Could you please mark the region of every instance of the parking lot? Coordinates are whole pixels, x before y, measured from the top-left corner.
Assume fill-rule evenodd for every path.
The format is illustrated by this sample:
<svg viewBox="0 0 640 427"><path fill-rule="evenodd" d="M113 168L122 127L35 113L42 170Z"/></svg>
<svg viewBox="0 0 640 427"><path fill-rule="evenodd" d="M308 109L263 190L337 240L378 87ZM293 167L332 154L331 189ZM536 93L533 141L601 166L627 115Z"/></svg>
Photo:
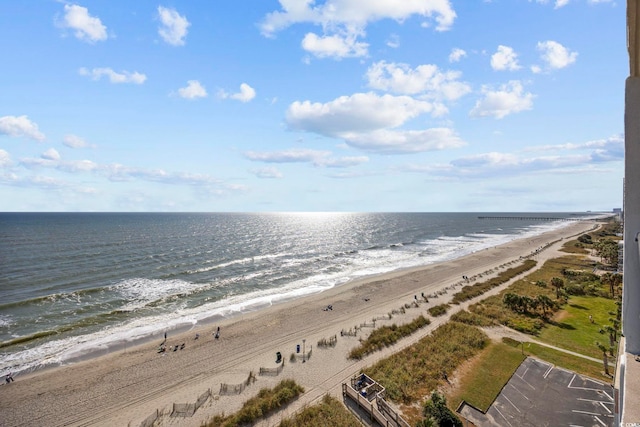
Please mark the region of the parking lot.
<svg viewBox="0 0 640 427"><path fill-rule="evenodd" d="M524 361L485 414L466 406L461 410L461 414L479 426L537 427L542 426L568 426L573 427L614 426L614 410L613 389L610 385L587 378L531 357Z"/></svg>

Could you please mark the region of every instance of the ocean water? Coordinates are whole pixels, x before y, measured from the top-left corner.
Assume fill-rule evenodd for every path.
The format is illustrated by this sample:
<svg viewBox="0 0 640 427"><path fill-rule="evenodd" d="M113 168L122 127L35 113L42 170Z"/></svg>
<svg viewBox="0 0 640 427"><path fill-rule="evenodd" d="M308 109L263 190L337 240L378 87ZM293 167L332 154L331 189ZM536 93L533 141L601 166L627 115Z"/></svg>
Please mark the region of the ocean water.
<svg viewBox="0 0 640 427"><path fill-rule="evenodd" d="M153 337L197 327L204 324L287 300L323 291L361 277L452 259L517 238L534 235L567 225L567 221L542 221L538 219L480 219L491 213L211 213L0 213L0 370L23 372L68 362ZM494 216L565 218L576 219L581 215L569 213L501 213Z"/></svg>

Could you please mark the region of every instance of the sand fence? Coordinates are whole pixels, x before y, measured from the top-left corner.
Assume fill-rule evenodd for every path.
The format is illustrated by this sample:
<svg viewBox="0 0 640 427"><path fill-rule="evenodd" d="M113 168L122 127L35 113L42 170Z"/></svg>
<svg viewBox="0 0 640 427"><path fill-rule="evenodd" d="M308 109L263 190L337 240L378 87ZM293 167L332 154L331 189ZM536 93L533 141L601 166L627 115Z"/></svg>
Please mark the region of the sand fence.
<svg viewBox="0 0 640 427"><path fill-rule="evenodd" d="M172 411L170 415L172 417L192 417L195 413L212 395L211 389L208 389L198 397L195 403L174 403Z"/></svg>

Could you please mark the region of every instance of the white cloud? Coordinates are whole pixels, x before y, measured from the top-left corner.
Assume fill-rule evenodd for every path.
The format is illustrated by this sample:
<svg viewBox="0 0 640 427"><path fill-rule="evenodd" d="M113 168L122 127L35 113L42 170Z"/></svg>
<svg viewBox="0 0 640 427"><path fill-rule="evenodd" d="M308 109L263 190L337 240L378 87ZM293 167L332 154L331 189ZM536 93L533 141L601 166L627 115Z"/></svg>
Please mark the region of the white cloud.
<svg viewBox="0 0 640 427"><path fill-rule="evenodd" d="M298 23L309 23L316 24L328 29L339 27L344 28L351 27L364 28L368 23L386 19L391 19L401 22L412 16L417 15L436 20L436 30L441 31L450 29L457 15L448 0L395 0L375 1L345 0L327 1L321 5L315 5L315 0L279 0L282 10L268 13L261 24L261 29L264 34L269 36L291 25Z"/></svg>
<svg viewBox="0 0 640 427"><path fill-rule="evenodd" d="M373 93L358 93L351 96L343 96L327 103L313 103L309 101L297 101L291 104L286 113L286 122L291 129L308 131L331 137L341 137L344 133L363 132L368 132L388 127L395 128L422 114L433 112L434 108L431 103L417 100L407 96L377 95Z"/></svg>
<svg viewBox="0 0 640 427"><path fill-rule="evenodd" d="M147 75L136 72L123 71L119 74L110 68L93 68L91 71L83 67L78 70L80 75L89 77L94 80L100 80L104 76L108 77L109 81L112 83L128 83L141 84L146 81Z"/></svg>
<svg viewBox="0 0 640 427"><path fill-rule="evenodd" d="M455 62L459 62L462 58L467 56L467 52L462 49L458 48L454 48L451 52L448 59L451 63Z"/></svg>
<svg viewBox="0 0 640 427"><path fill-rule="evenodd" d="M20 116L6 116L0 117L0 135L4 134L9 136L16 137L22 136L41 141L45 140L45 135L41 132L40 132L37 124L28 119L26 115Z"/></svg>
<svg viewBox="0 0 640 427"><path fill-rule="evenodd" d="M400 131L390 130L379 130L368 133L359 133L342 135L348 145L365 151L388 154L405 154L458 148L466 145L464 141L457 136L454 131L448 128L434 128L430 129L417 131L417 130Z"/></svg>
<svg viewBox="0 0 640 427"><path fill-rule="evenodd" d="M391 34L387 40L386 45L391 48L395 49L399 47L400 45L400 39L398 35L396 34Z"/></svg>
<svg viewBox="0 0 640 427"><path fill-rule="evenodd" d="M466 83L459 81L462 73L455 71L440 71L436 65L421 65L412 70L407 64L395 63L389 63L381 61L371 65L367 71L366 76L370 88L401 94L413 95L420 94L429 99L453 101L471 92L471 87Z"/></svg>
<svg viewBox="0 0 640 427"><path fill-rule="evenodd" d="M356 41L356 35L346 35L348 36L337 35L319 36L313 33L307 33L303 39L301 44L304 50L319 58L331 57L337 59L349 57L361 57L367 55L368 44Z"/></svg>
<svg viewBox="0 0 640 427"><path fill-rule="evenodd" d="M248 159L254 161L259 161L269 163L313 163L318 159L327 157L331 155L331 152L327 151L322 151L307 149L290 149L292 150L287 150L271 152L263 152L249 151L244 153L244 156Z"/></svg>
<svg viewBox="0 0 640 427"><path fill-rule="evenodd" d="M185 16L181 16L175 9L166 8L162 6L158 6L158 15L162 25L158 28L158 32L164 41L171 45L178 46L185 44L185 37L187 36L188 28L191 25Z"/></svg>
<svg viewBox="0 0 640 427"><path fill-rule="evenodd" d="M460 147L465 144L451 129L437 128L422 130L405 130L395 129L421 114L437 112L432 104L406 96L378 95L371 93L361 93L350 96L344 96L327 103L295 102L289 106L286 116L287 125L292 129L316 133L325 136L342 139L348 146L361 150L385 154L404 154Z"/></svg>
<svg viewBox="0 0 640 427"><path fill-rule="evenodd" d="M240 84L240 92L235 94L231 95L231 98L238 100L242 102L248 102L252 100L256 95L256 91L252 87L245 83Z"/></svg>
<svg viewBox="0 0 640 427"><path fill-rule="evenodd" d="M448 0L377 0L373 1L351 0L327 0L324 4L316 5L314 0L279 0L281 10L268 13L260 24L263 35L270 37L289 26L300 23L308 23L322 27L323 35L307 33L302 42L303 49L320 58L362 57L367 55L368 44L357 40L364 36L366 27L370 23L386 19L391 19L401 23L413 16L417 15L436 22L436 31L444 31L450 29L457 15ZM390 46L396 45L392 38Z"/></svg>
<svg viewBox="0 0 640 427"><path fill-rule="evenodd" d="M41 159L56 161L60 160L61 157L57 150L53 149L55 148L50 148L41 155Z"/></svg>
<svg viewBox="0 0 640 427"><path fill-rule="evenodd" d="M309 163L316 167L339 168L344 168L358 165L369 161L368 157L364 156L349 157L333 158L331 152L307 149L292 149L286 150L270 152L263 152L249 151L244 153L244 156L251 161L258 161L268 163Z"/></svg>
<svg viewBox="0 0 640 427"><path fill-rule="evenodd" d="M534 95L524 91L522 84L518 81L512 81L502 86L497 90L493 90L488 86L482 87L483 98L477 101L470 113L472 117L493 117L500 119L510 114L532 109Z"/></svg>
<svg viewBox="0 0 640 427"><path fill-rule="evenodd" d="M68 28L74 30L74 36L80 40L91 43L108 39L106 26L104 26L99 18L90 15L87 8L73 4L66 4L64 7L65 13L63 18L59 25L64 28Z"/></svg>
<svg viewBox="0 0 640 427"><path fill-rule="evenodd" d="M187 99L191 99L204 98L208 96L206 89L201 85L199 81L195 80L189 80L187 86L183 88L178 89L178 95L183 98Z"/></svg>
<svg viewBox="0 0 640 427"><path fill-rule="evenodd" d="M576 61L578 54L577 52L572 52L568 49L559 43L554 41L537 42L537 50L541 52L541 58L547 65L548 69L563 69Z"/></svg>
<svg viewBox="0 0 640 427"><path fill-rule="evenodd" d="M256 177L266 179L278 179L283 178L283 174L277 169L272 167L267 167L263 168L257 169L252 169L250 172L254 174Z"/></svg>
<svg viewBox="0 0 640 427"><path fill-rule="evenodd" d="M0 149L0 168L6 167L11 165L12 163L10 155L6 150Z"/></svg>
<svg viewBox="0 0 640 427"><path fill-rule="evenodd" d="M513 71L517 70L521 68L517 60L517 55L514 50L510 47L502 45L499 45L496 53L491 56L491 67L495 70L501 71L506 70Z"/></svg>
<svg viewBox="0 0 640 427"><path fill-rule="evenodd" d="M92 147L92 145L87 143L84 139L78 136L72 134L68 134L64 136L63 140L63 144L68 147L77 149L78 148L83 148Z"/></svg>
<svg viewBox="0 0 640 427"><path fill-rule="evenodd" d="M533 152L538 151L590 151L590 158L595 162L602 162L620 160L624 160L624 137L621 135L615 135L605 139L589 141L580 144L574 143L528 147L525 151Z"/></svg>

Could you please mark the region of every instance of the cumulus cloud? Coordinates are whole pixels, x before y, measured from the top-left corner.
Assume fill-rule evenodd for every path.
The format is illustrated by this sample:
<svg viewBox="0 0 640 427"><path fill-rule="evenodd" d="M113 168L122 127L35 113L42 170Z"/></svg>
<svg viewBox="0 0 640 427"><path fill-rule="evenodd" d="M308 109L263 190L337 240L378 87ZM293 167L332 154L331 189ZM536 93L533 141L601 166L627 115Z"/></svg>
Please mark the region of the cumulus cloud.
<svg viewBox="0 0 640 427"><path fill-rule="evenodd" d="M94 146L88 143L82 138L76 135L70 134L68 134L63 137L63 144L68 147L76 149L80 148L84 148L91 147Z"/></svg>
<svg viewBox="0 0 640 427"><path fill-rule="evenodd" d="M488 86L483 86L482 91L483 97L477 101L470 113L472 117L494 117L497 119L501 119L511 114L532 109L534 95L524 91L522 84L518 81L512 81L501 86L497 91Z"/></svg>
<svg viewBox="0 0 640 427"><path fill-rule="evenodd" d="M166 43L175 46L180 46L185 44L185 40L188 31L188 27L191 25L185 16L181 16L175 9L167 8L158 5L158 14L161 24L158 29L158 33Z"/></svg>
<svg viewBox="0 0 640 427"><path fill-rule="evenodd" d="M452 130L445 128L437 128L422 130L403 130L397 129L408 121L425 113L437 114L439 110L433 104L407 96L377 95L373 93L359 93L351 96L343 96L327 103L295 102L290 105L286 114L286 122L290 129L311 132L324 136L341 139L350 147L366 151L387 154L401 154L455 148L465 144Z"/></svg>
<svg viewBox="0 0 640 427"><path fill-rule="evenodd" d="M448 59L451 63L455 62L459 62L462 58L467 56L467 52L462 49L458 48L454 48L451 52Z"/></svg>
<svg viewBox="0 0 640 427"><path fill-rule="evenodd" d="M501 71L507 70L510 71L514 71L520 69L521 67L518 63L517 56L518 56L512 48L504 45L499 45L496 53L491 56L491 66L494 70Z"/></svg>
<svg viewBox="0 0 640 427"><path fill-rule="evenodd" d="M308 131L331 137L339 137L346 132L366 132L389 127L395 128L422 114L431 112L435 109L431 103L414 99L407 96L377 95L373 93L358 93L350 96L343 96L327 103L313 103L309 101L297 101L291 104L286 113L286 122L291 129Z"/></svg>
<svg viewBox="0 0 640 427"><path fill-rule="evenodd" d="M39 141L43 141L45 139L45 135L41 132L40 132L37 124L28 119L26 115L20 116L6 116L0 117L0 135L6 135L14 137L18 137L22 136Z"/></svg>
<svg viewBox="0 0 640 427"><path fill-rule="evenodd" d="M572 52L561 44L555 41L551 41L537 42L537 50L541 52L541 58L545 63L547 69L554 70L565 68L576 61L578 54L577 52Z"/></svg>
<svg viewBox="0 0 640 427"><path fill-rule="evenodd" d="M201 85L199 81L195 80L189 80L186 87L178 89L178 95L183 98L187 99L191 99L204 98L208 96L206 89Z"/></svg>
<svg viewBox="0 0 640 427"><path fill-rule="evenodd" d="M59 26L73 30L76 38L83 41L91 43L98 41L102 41L108 38L106 26L102 24L100 19L90 15L87 8L73 4L66 4L64 7L64 15L62 19L59 23Z"/></svg>
<svg viewBox="0 0 640 427"><path fill-rule="evenodd" d="M218 96L223 99L229 98L237 100L245 103L250 101L256 97L256 91L252 87L245 83L240 84L240 91L236 93L230 94L227 93L223 90L219 91Z"/></svg>
<svg viewBox="0 0 640 427"><path fill-rule="evenodd" d="M367 71L366 76L369 87L374 89L407 95L422 95L427 99L453 101L471 92L471 87L467 83L459 81L462 74L457 71L442 71L435 65L428 64L420 65L413 69L406 64L398 63L388 63L384 61L380 61L371 65Z"/></svg>
<svg viewBox="0 0 640 427"><path fill-rule="evenodd" d="M415 15L436 22L436 31L444 31L450 29L456 17L449 0L398 0L376 1L347 0L327 1L320 5L316 5L314 0L279 0L281 9L267 14L260 24L263 35L270 37L293 24L308 23L322 27L323 35L311 33L306 34L302 43L303 48L317 57L329 57L336 58L367 56L368 44L357 40L364 36L366 27L370 23L386 19L391 19L401 23Z"/></svg>
<svg viewBox="0 0 640 427"><path fill-rule="evenodd" d="M53 149L55 148L50 148L50 149L41 154L41 158L47 160L51 160L55 161L60 160L61 157L57 150Z"/></svg>
<svg viewBox="0 0 640 427"><path fill-rule="evenodd" d="M119 74L110 68L93 68L91 71L83 67L78 70L80 75L89 77L94 80L100 80L104 76L108 78L111 83L128 83L141 84L146 81L147 75L136 72L123 71Z"/></svg>
<svg viewBox="0 0 640 427"><path fill-rule="evenodd" d="M319 36L313 33L307 33L303 39L301 44L303 49L308 52L319 58L331 57L337 59L349 57L359 57L366 56L368 49L368 44L363 42L357 42L355 34L341 35L337 34L331 35Z"/></svg>
<svg viewBox="0 0 640 427"><path fill-rule="evenodd" d="M414 15L418 15L436 21L436 30L441 31L450 29L457 15L448 0L435 1L431 0L395 0L362 2L361 0L326 1L323 5L316 5L314 0L293 1L289 0L279 0L282 10L272 12L266 15L260 26L264 35L271 35L291 25L299 23L310 23L320 25L324 28L347 27L353 27L364 28L369 23L384 19L391 19L401 22Z"/></svg>
<svg viewBox="0 0 640 427"><path fill-rule="evenodd" d="M368 157L364 156L346 157L337 158L332 157L332 152L307 149L292 149L288 150L265 152L248 151L243 153L245 158L252 161L258 161L268 163L308 163L317 167L340 168L344 168L358 165L369 161Z"/></svg>

